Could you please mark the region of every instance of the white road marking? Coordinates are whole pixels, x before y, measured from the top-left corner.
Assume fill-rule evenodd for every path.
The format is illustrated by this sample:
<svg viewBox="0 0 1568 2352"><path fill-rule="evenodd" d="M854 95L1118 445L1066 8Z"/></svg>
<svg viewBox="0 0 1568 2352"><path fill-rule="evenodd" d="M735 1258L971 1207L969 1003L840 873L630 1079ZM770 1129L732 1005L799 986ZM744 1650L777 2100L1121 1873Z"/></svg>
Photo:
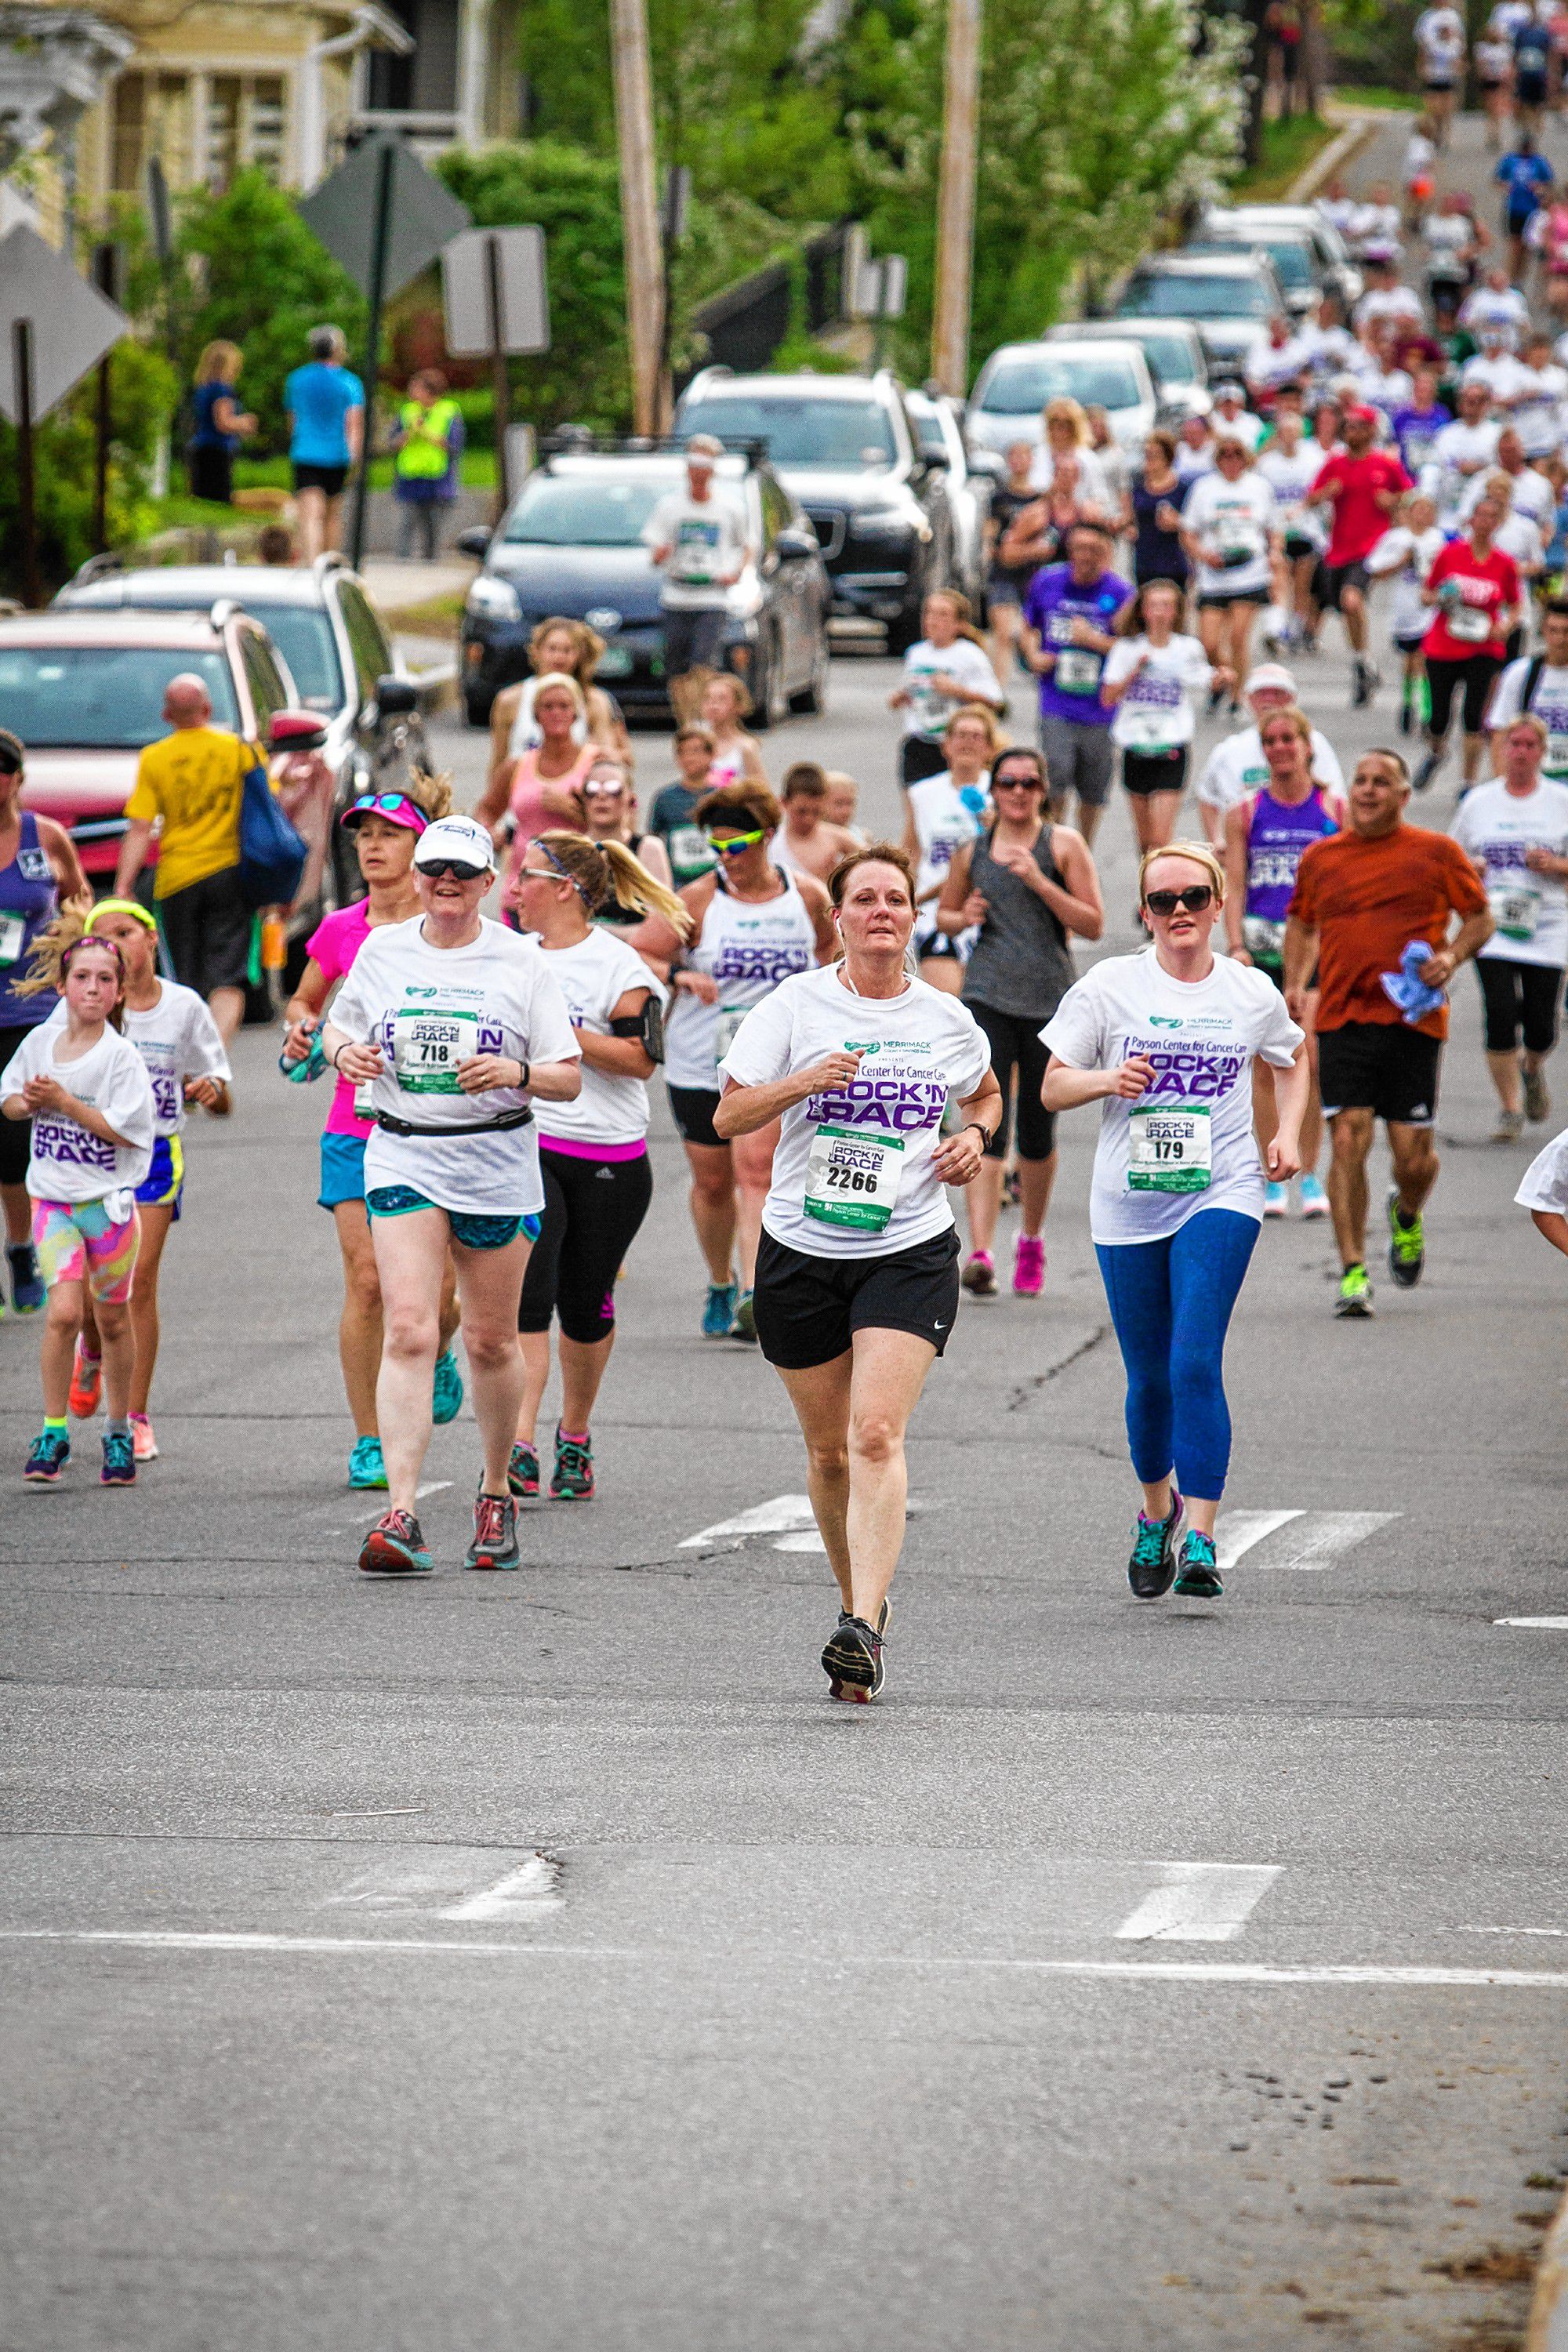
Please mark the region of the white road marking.
<svg viewBox="0 0 1568 2352"><path fill-rule="evenodd" d="M1493 1621L1495 1626L1568 1631L1568 1617L1535 1616L1521 1616Z"/></svg>
<svg viewBox="0 0 1568 2352"><path fill-rule="evenodd" d="M1215 1528L1216 1562L1221 1573L1234 1567L1246 1552L1280 1527L1305 1515L1301 1511L1286 1509L1264 1511L1228 1511L1219 1516Z"/></svg>
<svg viewBox="0 0 1568 2352"><path fill-rule="evenodd" d="M1227 1941L1239 1935L1258 1901L1282 1872L1279 1866L1189 1863L1165 1863L1153 1865L1163 1874L1163 1882L1137 1905L1115 1930L1117 1940Z"/></svg>
<svg viewBox="0 0 1568 2352"><path fill-rule="evenodd" d="M454 1921L504 1921L525 1918L564 1907L559 1864L542 1853L536 1853L488 1887L439 1913L442 1918Z"/></svg>
<svg viewBox="0 0 1568 2352"><path fill-rule="evenodd" d="M815 1527L785 1536L773 1543L772 1548L775 1552L813 1554L826 1557L826 1546L819 1532Z"/></svg>
<svg viewBox="0 0 1568 2352"><path fill-rule="evenodd" d="M1445 1929L1439 1932L1450 1934L1526 1936L1561 1937L1568 1935L1568 1928L1557 1927L1533 1926L1529 1927L1505 1926L1468 1925Z"/></svg>
<svg viewBox="0 0 1568 2352"><path fill-rule="evenodd" d="M776 1534L814 1526L814 1516L808 1496L784 1495L774 1497L732 1517L711 1526L681 1541L679 1549L733 1548L752 1535Z"/></svg>
<svg viewBox="0 0 1568 2352"><path fill-rule="evenodd" d="M827 1967L979 1970L1088 1979L1107 1978L1213 1983L1568 1990L1568 1969L1533 1970L1405 1965L1277 1965L1228 1962L948 1958L871 1954L827 1957ZM643 1964L675 1958L669 1948L379 1937L328 1937L261 1932L0 1929L0 1942L170 1950L342 1956L384 1954L533 1959L629 1959ZM729 1962L728 1952L688 1952L679 1957ZM780 1955L794 1969L796 1958Z"/></svg>
<svg viewBox="0 0 1568 2352"><path fill-rule="evenodd" d="M420 1485L416 1490L416 1499L420 1500L433 1494L449 1489L455 1482L448 1480L426 1482ZM378 1504L371 1509L356 1515L354 1524L361 1524L381 1518L390 1505Z"/></svg>
<svg viewBox="0 0 1568 2352"><path fill-rule="evenodd" d="M1321 1570L1331 1567L1341 1556L1402 1515L1394 1512L1315 1512L1306 1515L1304 1524L1294 1528L1283 1546L1277 1548L1267 1565L1287 1570Z"/></svg>

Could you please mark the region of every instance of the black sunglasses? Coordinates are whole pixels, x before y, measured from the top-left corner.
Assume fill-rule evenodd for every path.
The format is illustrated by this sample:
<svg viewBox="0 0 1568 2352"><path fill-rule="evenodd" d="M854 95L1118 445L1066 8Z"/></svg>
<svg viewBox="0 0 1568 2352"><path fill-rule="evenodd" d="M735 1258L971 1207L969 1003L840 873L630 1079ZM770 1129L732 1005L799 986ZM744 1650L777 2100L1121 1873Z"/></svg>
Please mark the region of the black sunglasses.
<svg viewBox="0 0 1568 2352"><path fill-rule="evenodd" d="M493 869L487 866L455 858L443 858L430 861L420 861L417 867L420 873L432 878L450 877L462 882L473 882L482 878Z"/></svg>
<svg viewBox="0 0 1568 2352"><path fill-rule="evenodd" d="M1147 893L1144 903L1148 911L1163 919L1171 918L1179 907L1194 914L1210 908L1214 896L1212 885L1191 886L1179 891L1153 890Z"/></svg>

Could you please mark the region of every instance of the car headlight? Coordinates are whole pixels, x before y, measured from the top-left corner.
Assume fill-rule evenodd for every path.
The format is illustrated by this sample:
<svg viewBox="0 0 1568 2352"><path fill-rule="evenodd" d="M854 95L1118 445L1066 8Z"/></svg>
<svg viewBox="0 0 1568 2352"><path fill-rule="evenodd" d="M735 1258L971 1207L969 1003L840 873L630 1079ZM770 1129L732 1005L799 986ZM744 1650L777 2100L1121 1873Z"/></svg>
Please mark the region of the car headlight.
<svg viewBox="0 0 1568 2352"><path fill-rule="evenodd" d="M521 617L521 603L515 588L509 583L494 574L480 572L471 584L466 602L466 610L478 619L517 623Z"/></svg>
<svg viewBox="0 0 1568 2352"><path fill-rule="evenodd" d="M861 509L850 517L850 529L855 538L872 541L896 541L909 536L914 527L911 518L901 509L895 508Z"/></svg>

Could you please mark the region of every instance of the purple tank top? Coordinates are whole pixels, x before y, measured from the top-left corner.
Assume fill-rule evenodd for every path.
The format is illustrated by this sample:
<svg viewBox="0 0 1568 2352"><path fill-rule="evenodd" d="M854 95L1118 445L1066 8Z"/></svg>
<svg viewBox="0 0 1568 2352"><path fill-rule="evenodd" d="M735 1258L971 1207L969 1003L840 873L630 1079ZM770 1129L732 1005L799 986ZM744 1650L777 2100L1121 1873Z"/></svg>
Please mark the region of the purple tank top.
<svg viewBox="0 0 1568 2352"><path fill-rule="evenodd" d="M53 1013L57 1000L49 993L19 997L15 983L27 976L28 962L37 936L59 911L53 871L40 840L36 814L26 810L19 812L20 838L16 856L0 870L0 1029L35 1026Z"/></svg>
<svg viewBox="0 0 1568 2352"><path fill-rule="evenodd" d="M1298 866L1304 852L1310 844L1339 830L1320 789L1315 786L1305 801L1294 806L1280 803L1266 788L1256 796L1249 825L1246 917L1256 921L1283 927L1294 887Z"/></svg>

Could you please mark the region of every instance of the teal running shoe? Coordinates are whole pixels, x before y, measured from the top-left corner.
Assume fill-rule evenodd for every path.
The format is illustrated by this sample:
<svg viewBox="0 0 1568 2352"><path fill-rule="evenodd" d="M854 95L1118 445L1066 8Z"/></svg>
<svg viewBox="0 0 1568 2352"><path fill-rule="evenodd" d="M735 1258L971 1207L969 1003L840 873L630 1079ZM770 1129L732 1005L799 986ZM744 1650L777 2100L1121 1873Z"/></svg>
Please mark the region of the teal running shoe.
<svg viewBox="0 0 1568 2352"><path fill-rule="evenodd" d="M551 1499L591 1499L595 1492L591 1444L566 1438L558 1428L556 1433L554 1465L549 1491Z"/></svg>
<svg viewBox="0 0 1568 2352"><path fill-rule="evenodd" d="M464 1383L454 1353L449 1348L437 1357L434 1370L433 1391L433 1420L437 1426L450 1423L458 1415L464 1399Z"/></svg>
<svg viewBox="0 0 1568 2352"><path fill-rule="evenodd" d="M364 1435L356 1440L351 1454L347 1484L353 1490L385 1490L388 1485L381 1442L377 1436Z"/></svg>
<svg viewBox="0 0 1568 2352"><path fill-rule="evenodd" d="M1182 1496L1173 1488L1171 1511L1163 1520L1152 1520L1142 1509L1135 1523L1133 1546L1128 1565L1128 1580L1134 1596L1143 1600L1163 1597L1170 1589L1175 1571L1175 1542L1183 1509Z"/></svg>
<svg viewBox="0 0 1568 2352"><path fill-rule="evenodd" d="M1324 1187L1315 1174L1308 1173L1301 1177L1300 1190L1301 1217L1308 1220L1323 1217L1330 1213L1330 1204Z"/></svg>
<svg viewBox="0 0 1568 2352"><path fill-rule="evenodd" d="M733 1282L722 1285L709 1283L707 1297L701 1321L701 1333L706 1338L718 1339L730 1337L734 1325L737 1302L737 1287Z"/></svg>
<svg viewBox="0 0 1568 2352"><path fill-rule="evenodd" d="M361 1572L371 1575L401 1576L432 1574L435 1565L416 1517L403 1509L389 1510L365 1538L357 1561Z"/></svg>
<svg viewBox="0 0 1568 2352"><path fill-rule="evenodd" d="M23 1475L27 1483L52 1485L58 1482L70 1456L70 1443L68 1435L44 1431L35 1441L29 1453Z"/></svg>
<svg viewBox="0 0 1568 2352"><path fill-rule="evenodd" d="M100 1484L107 1486L134 1484L137 1478L133 1438L129 1430L110 1430L101 1437L102 1459L100 1475Z"/></svg>
<svg viewBox="0 0 1568 2352"><path fill-rule="evenodd" d="M516 1440L510 1448L508 1468L508 1485L511 1496L527 1499L536 1498L540 1492L540 1461L536 1447L525 1442Z"/></svg>
<svg viewBox="0 0 1568 2352"><path fill-rule="evenodd" d="M1191 1528L1184 1537L1173 1588L1177 1596L1213 1599L1223 1597L1223 1586L1217 1569L1214 1538Z"/></svg>

